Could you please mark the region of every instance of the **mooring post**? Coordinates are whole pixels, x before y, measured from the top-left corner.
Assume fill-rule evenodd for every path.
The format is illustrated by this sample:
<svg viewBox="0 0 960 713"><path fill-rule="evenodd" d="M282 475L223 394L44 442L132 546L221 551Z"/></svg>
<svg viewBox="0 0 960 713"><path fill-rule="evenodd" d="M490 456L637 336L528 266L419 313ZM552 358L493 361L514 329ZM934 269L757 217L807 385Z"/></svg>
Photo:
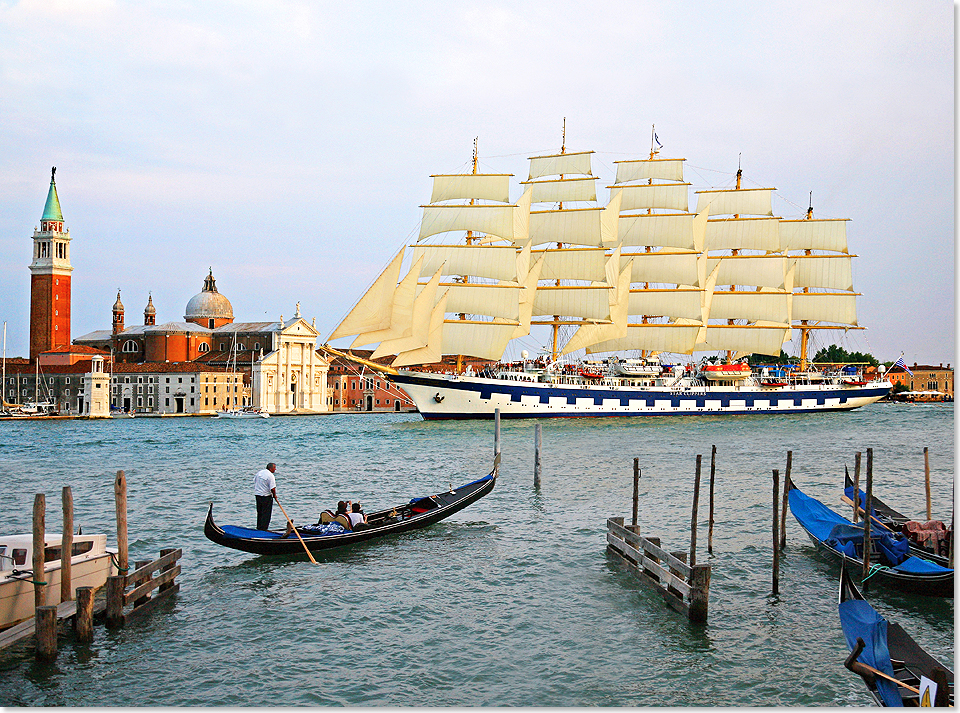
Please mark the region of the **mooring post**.
<svg viewBox="0 0 960 713"><path fill-rule="evenodd" d="M72 578L73 521L73 505L72 492L70 486L65 486L62 490L63 522L61 550L61 583L60 602L73 599Z"/></svg>
<svg viewBox="0 0 960 713"><path fill-rule="evenodd" d="M542 424L538 421L535 426L535 448L534 471L534 487L538 490L541 486L541 458L542 436Z"/></svg>
<svg viewBox="0 0 960 713"><path fill-rule="evenodd" d="M786 465L780 512L780 523L779 528L780 542L779 546L781 550L785 550L786 546L786 517L788 506L788 488L787 483L789 482L792 468L792 451L788 451Z"/></svg>
<svg viewBox="0 0 960 713"><path fill-rule="evenodd" d="M856 523L859 517L859 510L861 505L859 497L861 464L862 453L859 450L855 455L854 493L853 501L854 503L853 507L854 511L853 518L853 522Z"/></svg>
<svg viewBox="0 0 960 713"><path fill-rule="evenodd" d="M57 655L57 606L41 606L37 607L35 615L36 659L43 661L54 661Z"/></svg>
<svg viewBox="0 0 960 713"><path fill-rule="evenodd" d="M109 628L118 628L123 626L124 622L123 612L124 602L124 594L126 577L122 575L108 577L106 583L106 626Z"/></svg>
<svg viewBox="0 0 960 713"><path fill-rule="evenodd" d="M772 591L773 596L779 595L779 536L778 531L779 519L778 515L779 499L779 470L773 469L773 520L772 524L773 546L773 568Z"/></svg>
<svg viewBox="0 0 960 713"><path fill-rule="evenodd" d="M89 643L93 641L94 588L89 586L84 586L76 588L76 614L74 620L77 640L82 643Z"/></svg>
<svg viewBox="0 0 960 713"><path fill-rule="evenodd" d="M500 426L500 409L496 408L494 414L495 438L494 449L494 456L498 455L501 451L500 442L501 431Z"/></svg>
<svg viewBox="0 0 960 713"><path fill-rule="evenodd" d="M114 483L117 529L118 567L120 576L125 576L129 570L128 561L127 516L127 489L124 471L119 469Z"/></svg>
<svg viewBox="0 0 960 713"><path fill-rule="evenodd" d="M709 488L709 512L708 535L708 554L712 554L712 543L714 524L714 495L715 473L716 451L716 446L712 444L711 457L711 462Z"/></svg>
<svg viewBox="0 0 960 713"><path fill-rule="evenodd" d="M870 567L871 544L870 540L871 526L871 518L869 517L872 507L872 493L873 477L872 479L873 452L872 448L868 448L867 453L866 476L866 500L864 506L865 515L864 520L863 566L862 576L862 580L866 580L869 573Z"/></svg>
<svg viewBox="0 0 960 713"><path fill-rule="evenodd" d="M707 616L711 565L692 565L688 583L691 587L688 617L691 622L703 623L707 621Z"/></svg>
<svg viewBox="0 0 960 713"><path fill-rule="evenodd" d="M148 593L138 598L133 602L133 606L137 607L149 601L151 597L149 593ZM134 571L135 571L150 564L152 560L137 560L134 564ZM152 575L148 575L147 578L138 583L137 585L148 582L153 578Z"/></svg>
<svg viewBox="0 0 960 713"><path fill-rule="evenodd" d="M46 604L45 557L45 495L39 492L35 497L33 512L33 537L32 578L34 586L35 602L35 609L38 609Z"/></svg>
<svg viewBox="0 0 960 713"><path fill-rule="evenodd" d="M632 520L632 524L635 528L638 524L639 483L640 475L639 462L639 458L635 456L633 463L633 499Z"/></svg>
<svg viewBox="0 0 960 713"><path fill-rule="evenodd" d="M701 469L702 455L698 454L696 460L695 486L692 509L691 524L690 565L692 566L696 564L697 521L700 483L701 477Z"/></svg>
<svg viewBox="0 0 960 713"><path fill-rule="evenodd" d="M932 505L931 498L930 475L930 468L928 447L924 447L923 451L925 464L925 481L926 503L926 515L927 521L932 520Z"/></svg>
<svg viewBox="0 0 960 713"><path fill-rule="evenodd" d="M171 581L160 585L158 591L162 592L175 586L175 582ZM161 558L175 551L175 548L164 548L160 550L160 556ZM162 573L174 568L176 565L176 561L162 567L160 572Z"/></svg>
<svg viewBox="0 0 960 713"><path fill-rule="evenodd" d="M682 600L683 598L683 593L677 589L668 581L667 586L667 591ZM671 551L670 554L686 564L687 561L687 553L680 551ZM668 566L668 571L673 575L685 581L683 574L670 563Z"/></svg>

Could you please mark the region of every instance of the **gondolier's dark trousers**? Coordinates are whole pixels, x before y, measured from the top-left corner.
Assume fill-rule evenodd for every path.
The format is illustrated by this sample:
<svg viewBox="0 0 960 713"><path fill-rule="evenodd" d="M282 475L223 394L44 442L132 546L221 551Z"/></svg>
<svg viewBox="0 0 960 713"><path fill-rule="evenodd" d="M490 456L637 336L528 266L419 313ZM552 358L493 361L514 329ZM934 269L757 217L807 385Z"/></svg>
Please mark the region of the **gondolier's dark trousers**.
<svg viewBox="0 0 960 713"><path fill-rule="evenodd" d="M256 495L257 507L257 530L268 530L272 513L272 507L273 499L271 495L264 496Z"/></svg>

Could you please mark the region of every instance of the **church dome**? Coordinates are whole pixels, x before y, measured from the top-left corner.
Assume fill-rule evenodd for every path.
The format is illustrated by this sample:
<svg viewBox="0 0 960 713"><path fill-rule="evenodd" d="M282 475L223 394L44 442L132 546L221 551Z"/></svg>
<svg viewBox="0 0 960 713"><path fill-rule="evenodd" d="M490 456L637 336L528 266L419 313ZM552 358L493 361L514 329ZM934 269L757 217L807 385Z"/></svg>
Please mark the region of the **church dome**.
<svg viewBox="0 0 960 713"><path fill-rule="evenodd" d="M232 306L229 300L217 291L212 270L204 281L203 290L188 301L184 318L188 321L196 319L224 319L232 321L233 317Z"/></svg>

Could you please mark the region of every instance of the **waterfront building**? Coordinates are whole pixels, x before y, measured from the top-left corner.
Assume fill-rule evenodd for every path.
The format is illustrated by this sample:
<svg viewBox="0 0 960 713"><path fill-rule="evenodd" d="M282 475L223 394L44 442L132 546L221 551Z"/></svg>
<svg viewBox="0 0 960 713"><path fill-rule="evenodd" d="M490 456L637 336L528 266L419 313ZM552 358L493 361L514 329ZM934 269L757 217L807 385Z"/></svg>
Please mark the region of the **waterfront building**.
<svg viewBox="0 0 960 713"><path fill-rule="evenodd" d="M83 390L86 394L87 398L80 407L79 412L90 418L106 418L110 416L109 401L109 376L104 370L104 358L99 355L94 355L91 360L91 367L89 372L83 375Z"/></svg>
<svg viewBox="0 0 960 713"><path fill-rule="evenodd" d="M330 360L328 384L330 393L330 410L335 411L415 411L416 406L406 393L386 379L379 373L364 368L350 361L337 357ZM353 354L365 359L370 359L372 350L350 350ZM389 363L390 358L373 360L379 363Z"/></svg>
<svg viewBox="0 0 960 713"><path fill-rule="evenodd" d="M29 267L31 274L30 327L30 359L36 359L39 354L50 349L70 344L71 320L71 285L70 238L69 229L64 229L64 221L56 188L54 167L51 173L51 181L39 228L33 233L33 259Z"/></svg>
<svg viewBox="0 0 960 713"><path fill-rule="evenodd" d="M928 400L943 400L952 401L954 397L954 372L949 363L945 366L941 363L937 365L921 365L914 363L910 370L912 374L897 366L891 367L886 376L895 386L900 385L910 392L932 392L926 395Z"/></svg>

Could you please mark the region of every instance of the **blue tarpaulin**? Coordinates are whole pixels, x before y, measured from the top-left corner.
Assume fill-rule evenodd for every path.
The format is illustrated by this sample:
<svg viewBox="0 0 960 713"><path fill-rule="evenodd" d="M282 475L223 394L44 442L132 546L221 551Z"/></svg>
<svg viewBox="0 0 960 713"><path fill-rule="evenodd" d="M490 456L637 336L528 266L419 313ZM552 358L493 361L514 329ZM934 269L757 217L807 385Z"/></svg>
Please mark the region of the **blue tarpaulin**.
<svg viewBox="0 0 960 713"><path fill-rule="evenodd" d="M864 639L865 647L857 660L893 677L894 673L887 644L887 621L875 611L869 603L863 600L847 600L839 604L839 616L846 641L851 651L856 647L858 637ZM886 706L902 707L903 703L897 685L878 676L876 680L877 688Z"/></svg>

